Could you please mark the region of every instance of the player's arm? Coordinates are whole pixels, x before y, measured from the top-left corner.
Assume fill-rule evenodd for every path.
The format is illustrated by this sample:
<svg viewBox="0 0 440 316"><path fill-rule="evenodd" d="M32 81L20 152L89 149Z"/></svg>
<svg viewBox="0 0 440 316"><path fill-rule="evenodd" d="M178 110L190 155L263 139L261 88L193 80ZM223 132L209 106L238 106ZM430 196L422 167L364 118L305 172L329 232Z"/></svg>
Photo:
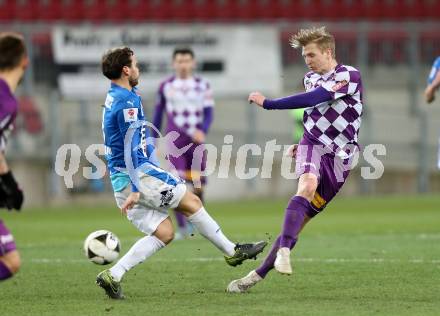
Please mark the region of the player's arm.
<svg viewBox="0 0 440 316"><path fill-rule="evenodd" d="M435 94L436 90L440 87L440 68L437 72L435 77L431 84L429 84L425 90L425 98L427 103L431 103L435 98Z"/></svg>
<svg viewBox="0 0 440 316"><path fill-rule="evenodd" d="M332 100L332 95L325 88L319 87L312 91L289 96L277 99L268 99L259 92L254 92L249 95L248 101L252 102L265 109L270 110L276 110L295 109L311 107L324 102Z"/></svg>
<svg viewBox="0 0 440 316"><path fill-rule="evenodd" d="M137 122L138 120L137 114L138 108L125 106L120 108L117 112L117 120L119 129L121 134L124 138L124 144L125 140L126 134L131 127L133 123ZM131 150L130 153L133 169L136 169L138 166L138 159L137 152L141 137L140 134L140 126L135 128L135 130L131 142L130 146ZM138 188L132 180L132 192L139 192ZM134 111L135 115L131 115L131 111Z"/></svg>
<svg viewBox="0 0 440 316"><path fill-rule="evenodd" d="M204 103L203 112L203 119L201 129L196 131L193 136L193 141L197 143L203 143L205 142L205 138L213 121L214 115L214 101L212 93L212 91L209 86L209 84L207 84L207 89L204 94L203 105Z"/></svg>
<svg viewBox="0 0 440 316"><path fill-rule="evenodd" d="M24 199L23 192L19 187L12 173L9 168L4 155L3 152L0 152L0 207L7 207L9 210L12 209L20 210L22 206Z"/></svg>

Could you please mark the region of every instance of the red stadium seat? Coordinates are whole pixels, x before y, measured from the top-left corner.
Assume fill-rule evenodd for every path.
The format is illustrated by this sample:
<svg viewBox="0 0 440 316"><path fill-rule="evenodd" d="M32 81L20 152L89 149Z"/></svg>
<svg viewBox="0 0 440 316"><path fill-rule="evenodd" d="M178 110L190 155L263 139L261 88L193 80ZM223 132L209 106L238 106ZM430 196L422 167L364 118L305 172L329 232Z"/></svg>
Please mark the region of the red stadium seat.
<svg viewBox="0 0 440 316"><path fill-rule="evenodd" d="M382 6L383 1L379 0L364 0L364 10L365 8L364 15L365 13L367 19L375 20L379 20L383 18L384 14Z"/></svg>
<svg viewBox="0 0 440 316"><path fill-rule="evenodd" d="M130 18L129 14L128 12L130 8L128 3L124 1L109 1L107 0L106 3L104 18L107 20L115 22L128 22Z"/></svg>
<svg viewBox="0 0 440 316"><path fill-rule="evenodd" d="M359 19L365 19L365 6L363 2L363 1L354 0L350 1L345 0L342 4L343 8L343 17L348 19L357 21Z"/></svg>
<svg viewBox="0 0 440 316"><path fill-rule="evenodd" d="M423 1L423 3L424 5L422 11L422 15L426 16L428 18L436 20L440 19L440 1L428 1L427 0Z"/></svg>
<svg viewBox="0 0 440 316"><path fill-rule="evenodd" d="M137 21L144 21L150 19L151 19L152 10L151 5L149 1L141 1L141 0L135 3L129 4L128 5L128 11L127 13L130 19L130 20Z"/></svg>
<svg viewBox="0 0 440 316"><path fill-rule="evenodd" d="M331 1L327 0L328 1L321 1L321 4L319 8L322 13L321 14L321 18L336 21L341 20L341 18L345 18L345 13L344 0L335 0Z"/></svg>
<svg viewBox="0 0 440 316"><path fill-rule="evenodd" d="M171 10L170 14L174 20L183 21L190 21L195 20L195 15L197 4L195 0L174 0L170 9Z"/></svg>
<svg viewBox="0 0 440 316"><path fill-rule="evenodd" d="M15 19L24 22L30 22L36 20L37 16L38 2L36 1L29 0L25 0L23 1L16 1L15 4Z"/></svg>
<svg viewBox="0 0 440 316"><path fill-rule="evenodd" d="M328 11L324 10L323 8L322 1L318 0L309 0L311 1L300 2L301 9L302 13L302 17L307 20L319 20L326 19L327 17Z"/></svg>
<svg viewBox="0 0 440 316"><path fill-rule="evenodd" d="M38 20L47 21L53 21L62 19L61 10L62 12L62 1L56 0L40 0L38 4L37 13L37 18Z"/></svg>
<svg viewBox="0 0 440 316"><path fill-rule="evenodd" d="M237 1L231 0L226 0L218 2L217 0L216 11L216 17L221 20L228 20L235 19L237 16L237 9L238 5Z"/></svg>
<svg viewBox="0 0 440 316"><path fill-rule="evenodd" d="M397 0L385 0L387 1L383 1L382 6L383 14L382 18L385 20L397 20L404 19L405 3L405 2Z"/></svg>
<svg viewBox="0 0 440 316"><path fill-rule="evenodd" d="M215 20L217 15L216 8L216 4L214 1L208 0L204 0L206 1L198 1L198 2L194 7L194 16L196 20L207 21L211 20Z"/></svg>
<svg viewBox="0 0 440 316"><path fill-rule="evenodd" d="M279 7L281 16L279 17L291 20L305 19L307 14L304 11L304 7L301 2L302 1L281 1L281 3L279 3Z"/></svg>
<svg viewBox="0 0 440 316"><path fill-rule="evenodd" d="M78 22L82 20L83 20L85 11L84 8L84 1L82 0L72 0L68 1L65 1L62 8L61 15L61 16L64 21L71 22Z"/></svg>
<svg viewBox="0 0 440 316"><path fill-rule="evenodd" d="M246 0L248 1L242 0L244 1L239 1L236 8L237 12L236 13L236 17L241 20L257 20L264 17L259 15L259 5L257 0Z"/></svg>
<svg viewBox="0 0 440 316"><path fill-rule="evenodd" d="M15 19L15 5L13 0L5 0L0 2L0 21L10 21Z"/></svg>
<svg viewBox="0 0 440 316"><path fill-rule="evenodd" d="M90 0L84 2L84 19L85 19L90 22L98 23L102 22L105 18L106 12L105 7L106 9L106 0Z"/></svg>
<svg viewBox="0 0 440 316"><path fill-rule="evenodd" d="M155 2L151 3L151 11L149 15L149 16L152 20L159 21L172 20L173 16L173 8L174 4L170 1L158 1L160 2Z"/></svg>

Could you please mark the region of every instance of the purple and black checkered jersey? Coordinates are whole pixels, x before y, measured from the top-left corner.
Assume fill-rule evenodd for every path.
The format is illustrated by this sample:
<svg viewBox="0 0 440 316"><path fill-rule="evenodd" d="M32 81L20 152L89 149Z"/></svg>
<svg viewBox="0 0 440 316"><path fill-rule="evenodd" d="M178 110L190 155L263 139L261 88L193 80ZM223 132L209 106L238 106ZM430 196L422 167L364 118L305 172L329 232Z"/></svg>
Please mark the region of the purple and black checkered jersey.
<svg viewBox="0 0 440 316"><path fill-rule="evenodd" d="M15 98L6 82L0 78L0 151L5 151L6 146L8 137L14 126L13 125L17 114L18 108L18 102L16 98Z"/></svg>
<svg viewBox="0 0 440 316"><path fill-rule="evenodd" d="M324 102L312 107L305 109L303 121L306 133L317 139L341 158L346 158L352 155L358 148L358 134L361 123L361 119L363 106L362 99L362 85L360 72L353 67L345 65L339 64L330 72L322 75L312 72L307 73L304 78L304 87L307 92L311 91L320 86L330 92L332 96L332 100L328 102Z"/></svg>
<svg viewBox="0 0 440 316"><path fill-rule="evenodd" d="M212 91L208 82L200 77L193 77L186 79L181 79L176 77L172 77L161 84L159 91L159 96L160 102L164 102L168 118L167 132L174 131L182 131L189 136L193 135L196 129L202 129L204 108L214 106L214 101Z"/></svg>

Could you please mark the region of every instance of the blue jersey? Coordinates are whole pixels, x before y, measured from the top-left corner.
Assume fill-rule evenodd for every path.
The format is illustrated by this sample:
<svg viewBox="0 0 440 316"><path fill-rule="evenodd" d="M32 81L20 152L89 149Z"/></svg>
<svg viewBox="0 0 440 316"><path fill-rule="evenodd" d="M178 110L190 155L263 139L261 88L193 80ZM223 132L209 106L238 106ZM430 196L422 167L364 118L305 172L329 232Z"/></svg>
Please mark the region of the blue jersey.
<svg viewBox="0 0 440 316"><path fill-rule="evenodd" d="M105 156L107 161L113 187L115 191L121 191L130 183L130 179L124 158L124 142L127 131L135 126L133 136L131 142L126 144L131 148L131 160L134 168L146 164L156 164L156 161L152 154L154 150L153 145L146 143L149 136L149 130L145 124L136 124L136 122L145 121L141 98L136 92L135 87L131 91L112 83L107 95L104 107L102 125L105 149ZM138 190L132 182L133 192Z"/></svg>
<svg viewBox="0 0 440 316"><path fill-rule="evenodd" d="M440 56L438 57L437 57L432 66L430 73L428 77L428 84L432 84L432 83L436 77L438 72L440 71Z"/></svg>

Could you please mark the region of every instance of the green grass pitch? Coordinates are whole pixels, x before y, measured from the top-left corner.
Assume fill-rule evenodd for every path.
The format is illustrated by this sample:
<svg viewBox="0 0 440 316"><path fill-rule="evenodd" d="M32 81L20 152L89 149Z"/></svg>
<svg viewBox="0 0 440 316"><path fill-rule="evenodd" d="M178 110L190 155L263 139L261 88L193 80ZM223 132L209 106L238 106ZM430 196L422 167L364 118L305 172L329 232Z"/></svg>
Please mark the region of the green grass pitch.
<svg viewBox="0 0 440 316"><path fill-rule="evenodd" d="M12 231L22 255L23 265L18 275L10 280L0 283L0 315L221 315L440 315L440 198L432 196L420 197L360 198L338 198L306 227L292 255L295 274L289 277L271 272L266 279L246 294L226 294L225 289L230 280L243 276L256 267L262 260L245 262L241 267L233 268L225 264L220 253L206 241L198 236L182 241L176 241L127 274L122 285L127 299L123 301L111 301L105 297L103 291L94 284L95 275L104 268L88 262L82 252L82 243L87 234L98 229L109 229L120 237L124 253L140 235L109 201L109 205L96 207L72 206L63 208L29 209L20 214L1 211L0 215ZM232 202L228 203L208 203L207 209L217 220L226 234L235 241L247 241L274 238L281 226L284 208L288 199Z"/></svg>

